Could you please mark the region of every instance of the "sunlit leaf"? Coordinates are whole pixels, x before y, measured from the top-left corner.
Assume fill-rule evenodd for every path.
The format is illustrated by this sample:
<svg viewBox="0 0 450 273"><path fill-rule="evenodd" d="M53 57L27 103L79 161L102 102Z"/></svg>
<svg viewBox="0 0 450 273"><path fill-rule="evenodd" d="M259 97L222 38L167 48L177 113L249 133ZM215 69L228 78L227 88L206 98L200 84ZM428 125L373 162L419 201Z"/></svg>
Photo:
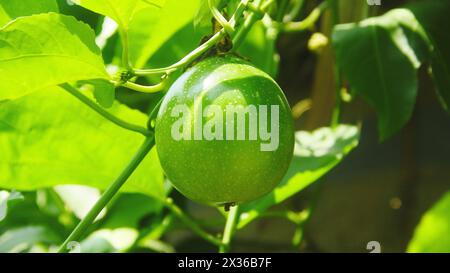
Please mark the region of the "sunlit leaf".
<svg viewBox="0 0 450 273"><path fill-rule="evenodd" d="M124 129L112 123L96 113L60 88L53 88L31 94L18 99L0 104L0 150L3 154L0 158L0 187L21 190L30 190L64 184L79 184L104 189L111 184L128 163L142 143L144 139L142 135ZM124 190L148 194L156 198L164 197L163 180L163 174L154 149L145 159L124 186ZM147 118L144 114L120 104L116 103L110 108L110 112L132 123L139 124L145 126Z"/></svg>
<svg viewBox="0 0 450 273"><path fill-rule="evenodd" d="M286 175L280 184L271 193L260 199L242 206L241 209L242 212L239 224L240 229L255 219L268 209L273 206L280 203L304 189L316 181L333 168L354 148L358 145L359 131L357 127L346 125L341 125L335 129L327 128L319 129L311 133L302 131L296 132L296 143L293 160Z"/></svg>
<svg viewBox="0 0 450 273"><path fill-rule="evenodd" d="M72 17L50 13L18 18L0 30L0 73L2 77L0 84L0 100L17 98L28 93L67 82L92 79L109 79L103 63L100 51L96 45L94 33L87 25L78 21Z"/></svg>
<svg viewBox="0 0 450 273"><path fill-rule="evenodd" d="M28 16L41 13L54 12L58 12L58 5L56 0L0 0L0 26L4 25L10 21L18 17L24 16Z"/></svg>
<svg viewBox="0 0 450 273"><path fill-rule="evenodd" d="M160 8L164 6L165 0L72 0L73 2L97 13L107 16L116 21L120 28L127 31L130 23L136 13L144 9L153 7Z"/></svg>
<svg viewBox="0 0 450 273"><path fill-rule="evenodd" d="M176 33L188 24L192 24L196 10L200 0L185 1L173 0L167 0L163 8L156 12L152 10L145 10L136 14L136 15L130 26L130 31L129 35L130 39L130 54L131 62L137 67L143 67L158 49Z"/></svg>
<svg viewBox="0 0 450 273"><path fill-rule="evenodd" d="M450 252L450 192L447 192L432 208L423 215L414 233L413 237L409 243L407 250L409 252L422 252L435 253L437 252L446 253Z"/></svg>

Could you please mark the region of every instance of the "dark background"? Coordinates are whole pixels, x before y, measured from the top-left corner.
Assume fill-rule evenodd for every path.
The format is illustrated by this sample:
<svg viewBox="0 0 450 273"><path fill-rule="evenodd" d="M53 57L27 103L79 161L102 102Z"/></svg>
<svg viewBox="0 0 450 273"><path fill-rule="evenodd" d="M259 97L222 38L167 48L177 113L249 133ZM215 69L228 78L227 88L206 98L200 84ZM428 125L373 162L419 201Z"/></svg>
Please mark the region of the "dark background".
<svg viewBox="0 0 450 273"><path fill-rule="evenodd" d="M450 127L449 116L439 104L432 81L424 69L420 73L420 86L415 110L411 120L397 135L381 143L378 137L376 113L364 102L357 98L350 103L343 106L343 121L350 123L363 122L360 144L343 162L310 188L286 202L283 206L297 210L304 209L312 200L317 204L310 220L307 224L300 251L309 252L369 252L366 248L368 241L379 241L383 252L404 252L423 213L433 205L450 186L450 164L448 157L450 150ZM311 34L283 34L277 46L281 58L278 82L285 92L294 110L298 103L307 100L313 107L298 118L296 124L298 130L312 130L329 124L334 101L334 80L332 75L333 55L329 46L319 56L309 52L306 45ZM272 218L259 220L237 233L234 241L233 250L237 252L265 252L298 251L291 248L291 241L295 226L285 220ZM216 250L187 231L170 233L165 239L174 244L178 251L203 251L210 248ZM366 1L344 0L341 8L348 11L343 17L343 23L359 19L358 9ZM186 201L189 212L201 218L218 216L215 210ZM386 10L415 1L383 1L380 8L370 6L368 13L372 15L381 14ZM328 26L329 15L325 15L321 22L320 31L326 34L330 32Z"/></svg>

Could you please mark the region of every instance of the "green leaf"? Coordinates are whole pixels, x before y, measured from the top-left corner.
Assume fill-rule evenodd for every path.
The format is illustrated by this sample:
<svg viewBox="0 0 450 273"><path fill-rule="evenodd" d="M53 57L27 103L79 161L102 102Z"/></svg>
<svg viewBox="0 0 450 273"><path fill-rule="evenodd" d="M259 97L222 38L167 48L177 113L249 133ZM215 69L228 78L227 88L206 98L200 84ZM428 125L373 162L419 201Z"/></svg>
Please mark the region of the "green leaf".
<svg viewBox="0 0 450 273"><path fill-rule="evenodd" d="M270 42L267 38L266 29L262 21L257 21L251 29L243 43L239 48L238 53L247 58L257 67L261 69L266 72L273 77L276 78L278 71L279 60L277 60L279 57L275 47L274 52L270 49ZM274 61L270 63L267 62L267 56L271 54L274 55ZM273 67L269 67L270 64Z"/></svg>
<svg viewBox="0 0 450 273"><path fill-rule="evenodd" d="M346 75L351 86L371 104L377 111L379 115L379 127L381 138L385 139L400 129L409 120L414 106L417 89L417 69L426 59L431 59L432 72L442 104L446 110L450 110L450 55L447 49L450 45L450 38L444 34L446 30L441 26L450 25L448 14L450 10L450 2L441 0L417 2L403 9L395 9L382 16L367 19L357 24L350 24L337 26L333 35L334 45L336 49L337 62Z"/></svg>
<svg viewBox="0 0 450 273"><path fill-rule="evenodd" d="M196 10L199 4L199 0L182 1L176 0L167 0L163 8L157 13L152 10L146 10L141 12L136 15L130 26L129 36L130 38L130 56L131 62L135 67L142 68L160 47L179 31L188 24L192 24Z"/></svg>
<svg viewBox="0 0 450 273"><path fill-rule="evenodd" d="M409 43L404 29L399 23L397 13L393 12L380 17L368 19L356 24L339 25L334 29L333 38L337 62L341 70L345 75L352 89L366 100L377 111L379 119L378 126L381 140L386 139L401 129L410 118L414 107L418 88L417 79L417 70L420 65L420 61ZM414 25L414 16L403 16L408 20L412 20L408 25Z"/></svg>
<svg viewBox="0 0 450 273"><path fill-rule="evenodd" d="M104 189L119 175L143 142L144 137L134 132L129 131L117 126L99 115L60 88L54 88L33 93L16 100L0 103L0 149L2 153L0 160L0 187L21 190L30 190L64 184L79 184ZM163 174L154 148L129 179L123 189L130 192L139 192L150 195L158 199L165 197L163 186ZM129 122L146 126L147 116L118 103L111 107L110 112Z"/></svg>
<svg viewBox="0 0 450 273"><path fill-rule="evenodd" d="M109 108L113 105L115 98L115 87L111 82L103 80L94 80L90 81L82 82L82 89L92 90L94 95L94 97L98 104L99 104L105 108Z"/></svg>
<svg viewBox="0 0 450 273"><path fill-rule="evenodd" d="M359 137L359 131L357 127L346 125L341 125L334 129L328 128L324 128L311 132L300 131L296 133L296 143L293 160L286 175L280 184L269 194L260 199L250 203L242 205L241 210L242 212L238 228L241 228L245 226L271 207L282 202L292 196L301 191L316 181L336 166L351 150L357 146Z"/></svg>
<svg viewBox="0 0 450 273"><path fill-rule="evenodd" d="M101 226L102 229L114 229L126 227L138 229L140 228L141 221L147 216L160 213L163 207L162 203L148 196L140 194L121 194L114 203L112 207L110 208L110 212L103 222Z"/></svg>
<svg viewBox="0 0 450 273"><path fill-rule="evenodd" d="M53 13L48 13L19 18L0 29L0 70L2 77L0 84L0 100L17 98L28 93L67 82L94 79L101 79L108 80L109 76L105 69L99 48L96 46L94 32L85 24L78 21L74 18Z"/></svg>
<svg viewBox="0 0 450 273"><path fill-rule="evenodd" d="M165 0L71 0L75 3L86 8L95 12L109 17L115 21L123 31L128 31L129 25L136 13L145 9L154 7L159 8L163 7Z"/></svg>
<svg viewBox="0 0 450 273"><path fill-rule="evenodd" d="M211 27L212 14L210 10L209 4L208 1L210 0L200 0L199 6L195 15L193 23L194 23L194 27ZM222 6L223 6L223 0L212 0L212 2L215 7Z"/></svg>
<svg viewBox="0 0 450 273"><path fill-rule="evenodd" d="M130 228L120 228L116 229L101 229L94 232L80 244L80 251L83 253L110 253L119 251L124 250L130 247L135 243L138 238L139 234L137 230Z"/></svg>
<svg viewBox="0 0 450 273"><path fill-rule="evenodd" d="M27 16L43 13L54 12L58 12L58 5L56 0L0 0L0 26L4 25L10 21L18 17Z"/></svg>
<svg viewBox="0 0 450 273"><path fill-rule="evenodd" d="M423 215L414 233L413 237L409 243L407 250L407 252L413 252L446 253L450 252L450 236L449 238L450 230L450 192L447 192L432 208Z"/></svg>
<svg viewBox="0 0 450 273"><path fill-rule="evenodd" d="M450 47L450 35L448 35L448 30L445 26L450 26L450 1L444 0L430 0L416 3L409 7L425 31L428 39L431 44L431 57L432 73L442 104L447 111L450 111L450 51L448 50Z"/></svg>
<svg viewBox="0 0 450 273"><path fill-rule="evenodd" d="M54 244L58 243L61 239L57 234L45 227L37 226L31 226L15 229L9 230L0 236L0 253L13 252L21 252L28 249L35 244L39 243Z"/></svg>
<svg viewBox="0 0 450 273"><path fill-rule="evenodd" d="M10 192L6 191L0 191L0 222L6 218L8 211L8 202L15 200L22 200L24 199L23 195L19 192L13 191Z"/></svg>

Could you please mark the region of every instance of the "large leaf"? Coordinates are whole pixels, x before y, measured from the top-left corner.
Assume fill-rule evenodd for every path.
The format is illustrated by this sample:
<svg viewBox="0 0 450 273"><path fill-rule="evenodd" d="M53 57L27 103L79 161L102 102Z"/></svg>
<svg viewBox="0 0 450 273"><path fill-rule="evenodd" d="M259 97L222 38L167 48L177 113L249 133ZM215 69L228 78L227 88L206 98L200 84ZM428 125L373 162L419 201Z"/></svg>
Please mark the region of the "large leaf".
<svg viewBox="0 0 450 273"><path fill-rule="evenodd" d="M31 94L16 100L0 103L0 187L21 190L29 190L63 184L80 184L104 189L115 179L128 163L143 141L143 136L119 127L105 119L58 87ZM125 191L140 192L160 199L164 196L163 181L163 174L154 149L145 159L130 178L124 187ZM116 103L110 108L110 112L130 122L144 126L147 118L144 114Z"/></svg>
<svg viewBox="0 0 450 273"><path fill-rule="evenodd" d="M92 79L109 79L103 63L100 51L96 45L94 33L86 24L82 23L71 17L50 13L18 18L0 30L0 73L2 77L0 84L0 100L16 98L33 91L67 82Z"/></svg>
<svg viewBox="0 0 450 273"><path fill-rule="evenodd" d="M120 28L127 32L130 23L136 13L144 9L154 7L161 8L164 4L165 0L72 0L73 2L97 13L107 16L116 21Z"/></svg>
<svg viewBox="0 0 450 273"><path fill-rule="evenodd" d="M21 16L27 16L41 13L54 12L58 12L58 6L56 0L0 0L0 26L2 26L14 19Z"/></svg>
<svg viewBox="0 0 450 273"><path fill-rule="evenodd" d="M292 196L306 188L336 166L353 148L357 146L359 137L359 131L357 127L346 125L341 125L335 129L327 128L319 129L311 133L302 131L296 132L296 143L293 160L286 175L280 184L271 193L260 199L242 206L241 209L242 212L238 228L241 228L248 224L271 207L282 202Z"/></svg>
<svg viewBox="0 0 450 273"><path fill-rule="evenodd" d="M199 0L182 1L176 0L167 0L165 5L159 12L155 12L152 10L145 10L137 14L131 24L129 33L130 41L130 56L132 64L139 68L143 67L158 49L176 33L188 24L192 24L195 13L199 3Z"/></svg>
<svg viewBox="0 0 450 273"><path fill-rule="evenodd" d="M419 224L416 228L414 235L409 244L407 250L409 252L429 252L434 253L439 252L446 253L450 252L450 192L447 192L431 209L424 214Z"/></svg>
<svg viewBox="0 0 450 273"><path fill-rule="evenodd" d="M450 26L450 1L444 0L431 0L427 1L422 1L411 6L410 9L418 20L425 31L432 47L431 52L432 73L444 107L448 111L450 111L450 51L448 50L450 47L450 36L447 27Z"/></svg>
<svg viewBox="0 0 450 273"><path fill-rule="evenodd" d="M371 18L356 24L350 24L340 25L335 28L333 35L333 42L335 49L337 62L353 90L364 98L377 111L379 119L379 126L380 137L384 140L402 128L411 117L415 102L418 88L417 79L417 70L420 65L420 61L414 51L407 38L407 33L400 23L399 19L406 26L412 26L416 24L414 17L402 12L395 11L380 17Z"/></svg>

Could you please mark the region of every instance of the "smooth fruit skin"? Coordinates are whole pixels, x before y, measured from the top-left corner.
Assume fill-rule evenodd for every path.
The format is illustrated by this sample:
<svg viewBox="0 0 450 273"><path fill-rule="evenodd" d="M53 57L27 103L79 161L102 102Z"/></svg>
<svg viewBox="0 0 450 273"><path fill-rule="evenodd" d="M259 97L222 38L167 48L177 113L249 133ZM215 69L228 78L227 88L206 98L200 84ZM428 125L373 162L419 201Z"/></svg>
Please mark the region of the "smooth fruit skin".
<svg viewBox="0 0 450 273"><path fill-rule="evenodd" d="M288 103L281 89L271 77L242 59L228 55L208 58L189 69L173 84L162 102L155 125L157 150L161 164L167 176L175 188L187 197L198 202L211 205L221 205L229 203L240 203L254 200L272 191L284 176L292 159L294 144L294 132L292 116ZM225 109L227 105L241 105L245 107L249 105L279 105L279 144L278 149L271 151L261 151L261 139L253 140L193 140L174 140L171 134L172 125L180 118L171 116L173 108L177 105L186 104L193 110L194 101L201 102L204 108L209 105L218 105L222 107L224 117L226 116ZM191 124L195 123L192 117ZM208 119L204 118L203 123ZM248 131L248 121L246 127Z"/></svg>

